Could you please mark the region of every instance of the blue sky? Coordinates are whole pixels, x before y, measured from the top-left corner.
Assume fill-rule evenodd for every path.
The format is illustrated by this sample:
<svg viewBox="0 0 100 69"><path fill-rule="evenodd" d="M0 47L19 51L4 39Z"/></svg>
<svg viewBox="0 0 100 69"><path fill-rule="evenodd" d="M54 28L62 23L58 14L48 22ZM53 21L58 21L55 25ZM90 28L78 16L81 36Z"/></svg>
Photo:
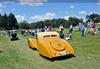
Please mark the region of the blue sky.
<svg viewBox="0 0 100 69"><path fill-rule="evenodd" d="M68 19L68 17L73 16L80 18L83 18L85 21L85 18L87 14L96 13L100 14L100 3L95 0L91 0L91 3L90 0L86 1L88 0L81 0L81 1L79 0L75 2L74 1L76 0L70 0L68 1L70 2L65 2L69 0L1 0L0 0L0 13L3 15L5 13L9 14L10 12L14 13L19 23L20 22L24 20L29 21L27 22L32 22L48 19L59 18L63 18ZM75 3L71 3L70 1L74 2ZM81 2L84 1L84 3Z"/></svg>

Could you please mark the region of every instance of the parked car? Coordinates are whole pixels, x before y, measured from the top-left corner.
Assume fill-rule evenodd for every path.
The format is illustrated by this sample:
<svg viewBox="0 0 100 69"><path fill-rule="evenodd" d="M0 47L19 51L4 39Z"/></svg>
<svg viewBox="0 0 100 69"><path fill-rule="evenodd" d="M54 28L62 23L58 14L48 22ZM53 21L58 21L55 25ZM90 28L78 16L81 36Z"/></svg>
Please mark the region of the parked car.
<svg viewBox="0 0 100 69"><path fill-rule="evenodd" d="M15 40L19 40L19 39L15 30L11 30L13 31L9 31L11 32L10 37L11 42L12 41Z"/></svg>
<svg viewBox="0 0 100 69"><path fill-rule="evenodd" d="M28 40L28 44L30 48L34 48L37 49L37 50L39 54L44 56L48 58L52 58L62 56L73 54L74 54L74 51L70 44L65 40L60 38L59 35L59 33L55 32L39 32L38 34L37 32L37 37L38 38L34 39L30 37Z"/></svg>

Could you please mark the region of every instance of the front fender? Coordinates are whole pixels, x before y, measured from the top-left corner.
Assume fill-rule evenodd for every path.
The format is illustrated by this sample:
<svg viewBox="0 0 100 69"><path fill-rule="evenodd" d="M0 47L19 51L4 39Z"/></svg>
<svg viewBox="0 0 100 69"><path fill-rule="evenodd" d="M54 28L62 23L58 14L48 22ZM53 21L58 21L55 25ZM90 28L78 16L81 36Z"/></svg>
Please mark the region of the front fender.
<svg viewBox="0 0 100 69"><path fill-rule="evenodd" d="M37 50L37 40L35 39L29 38L28 41L28 45L32 48L36 48Z"/></svg>

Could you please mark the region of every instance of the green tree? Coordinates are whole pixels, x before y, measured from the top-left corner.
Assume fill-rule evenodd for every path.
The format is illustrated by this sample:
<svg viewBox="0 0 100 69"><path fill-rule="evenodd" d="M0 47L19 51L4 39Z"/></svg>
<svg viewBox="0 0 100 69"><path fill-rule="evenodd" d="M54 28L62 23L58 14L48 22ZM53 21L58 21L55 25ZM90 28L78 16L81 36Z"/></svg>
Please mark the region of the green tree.
<svg viewBox="0 0 100 69"><path fill-rule="evenodd" d="M44 26L44 22L43 21L39 21L36 23L36 27L39 28L43 28Z"/></svg>
<svg viewBox="0 0 100 69"><path fill-rule="evenodd" d="M90 24L91 19L89 15L86 15L86 22L89 22Z"/></svg>
<svg viewBox="0 0 100 69"><path fill-rule="evenodd" d="M73 26L77 26L79 23L80 21L81 20L75 17L69 17L68 20L68 27L71 23Z"/></svg>
<svg viewBox="0 0 100 69"><path fill-rule="evenodd" d="M2 25L3 29L7 29L8 27L8 17L6 13L2 16L2 23L3 27Z"/></svg>
<svg viewBox="0 0 100 69"><path fill-rule="evenodd" d="M87 22L94 21L97 23L100 22L100 15L95 13L93 13L91 14L86 16Z"/></svg>
<svg viewBox="0 0 100 69"><path fill-rule="evenodd" d="M36 23L32 22L34 23L30 23L29 25L31 29L36 29Z"/></svg>
<svg viewBox="0 0 100 69"><path fill-rule="evenodd" d="M99 17L100 15L94 13L90 15L91 20L95 21L96 22L100 22Z"/></svg>
<svg viewBox="0 0 100 69"><path fill-rule="evenodd" d="M59 18L57 19L45 20L44 22L44 26L49 26L50 25L54 27L59 27L61 23L64 27L67 27L67 20L66 20L62 18Z"/></svg>
<svg viewBox="0 0 100 69"><path fill-rule="evenodd" d="M0 13L0 28L1 30L3 25L2 24L2 15Z"/></svg>
<svg viewBox="0 0 100 69"><path fill-rule="evenodd" d="M14 15L14 14L10 13L8 17L8 29L18 29L18 27L19 29L17 20Z"/></svg>
<svg viewBox="0 0 100 69"><path fill-rule="evenodd" d="M22 29L30 29L29 23L26 21L22 21L24 22L19 23L19 28Z"/></svg>
<svg viewBox="0 0 100 69"><path fill-rule="evenodd" d="M83 23L83 19L81 17L79 20L80 23Z"/></svg>
<svg viewBox="0 0 100 69"><path fill-rule="evenodd" d="M47 19L49 20L44 20L44 25L47 26L51 25L51 20Z"/></svg>

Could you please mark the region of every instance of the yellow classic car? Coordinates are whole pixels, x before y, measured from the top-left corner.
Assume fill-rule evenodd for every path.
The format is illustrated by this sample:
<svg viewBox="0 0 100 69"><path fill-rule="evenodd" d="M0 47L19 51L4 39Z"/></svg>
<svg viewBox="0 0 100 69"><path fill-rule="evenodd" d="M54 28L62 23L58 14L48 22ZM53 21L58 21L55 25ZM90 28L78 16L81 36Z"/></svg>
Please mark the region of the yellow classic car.
<svg viewBox="0 0 100 69"><path fill-rule="evenodd" d="M59 35L59 33L55 32L39 32L38 34L37 32L37 37L38 38L34 39L30 37L28 40L28 44L30 48L34 48L38 50L36 51L38 51L40 55L50 58L62 56L73 54L74 54L74 51L70 44L65 40L60 38Z"/></svg>

